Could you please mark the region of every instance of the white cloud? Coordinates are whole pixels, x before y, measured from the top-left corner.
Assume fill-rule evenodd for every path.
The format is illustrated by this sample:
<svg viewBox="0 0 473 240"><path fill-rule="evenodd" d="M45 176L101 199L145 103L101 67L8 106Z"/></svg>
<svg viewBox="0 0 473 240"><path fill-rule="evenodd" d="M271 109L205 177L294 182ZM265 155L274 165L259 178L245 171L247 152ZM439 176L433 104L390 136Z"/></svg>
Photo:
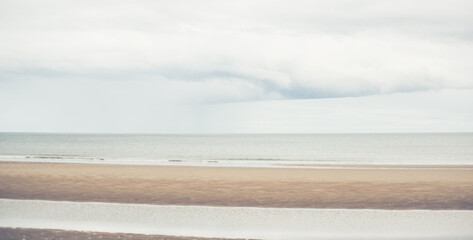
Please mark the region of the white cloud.
<svg viewBox="0 0 473 240"><path fill-rule="evenodd" d="M134 125L146 126L152 130L153 120L175 130L180 129L173 119L160 115L186 117L200 123L188 125L190 132L205 125L203 118L194 116L198 111L201 115L217 103L248 102L245 107L258 106L257 101L375 96L408 92L425 92L473 88L473 25L473 18L470 12L472 1L233 1L60 1L55 0L36 2L16 0L0 2L0 86L3 95L18 101L2 102L4 130L16 129L11 116L25 116L32 112L44 119L49 119L45 115L64 118L63 122L75 122L74 118L81 118L85 124L79 131L102 129L97 122L80 116L94 115L104 119L128 118L112 129ZM277 123L266 119L267 127ZM312 123L300 123L300 130Z"/></svg>

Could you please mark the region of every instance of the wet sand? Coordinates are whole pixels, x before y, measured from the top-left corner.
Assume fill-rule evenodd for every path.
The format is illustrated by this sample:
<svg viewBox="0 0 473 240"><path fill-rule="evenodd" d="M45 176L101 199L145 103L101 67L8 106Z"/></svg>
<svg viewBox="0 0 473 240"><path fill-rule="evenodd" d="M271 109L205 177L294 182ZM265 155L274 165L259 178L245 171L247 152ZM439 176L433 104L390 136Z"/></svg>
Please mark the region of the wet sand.
<svg viewBox="0 0 473 240"><path fill-rule="evenodd" d="M470 166L440 167L418 166L410 168L408 166L378 169L374 168L355 169L258 168L156 166L107 165L102 164L73 164L0 162L0 198L106 202L185 205L269 207L392 209L473 209L473 171Z"/></svg>
<svg viewBox="0 0 473 240"><path fill-rule="evenodd" d="M93 232L71 231L60 230L44 229L13 228L0 228L0 236L2 240L16 240L20 239L27 240L81 240L85 239L92 240L114 240L118 239L129 240L133 239L148 240L224 240L221 238L210 238L188 237L169 236L159 235L127 234L129 233L111 233Z"/></svg>

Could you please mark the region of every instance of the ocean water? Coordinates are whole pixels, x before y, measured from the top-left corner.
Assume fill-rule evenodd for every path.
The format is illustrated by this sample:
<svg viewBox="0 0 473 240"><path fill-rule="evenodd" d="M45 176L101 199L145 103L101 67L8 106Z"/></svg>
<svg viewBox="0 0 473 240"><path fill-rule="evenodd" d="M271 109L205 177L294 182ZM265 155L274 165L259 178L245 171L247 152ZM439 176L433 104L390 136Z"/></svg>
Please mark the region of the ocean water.
<svg viewBox="0 0 473 240"><path fill-rule="evenodd" d="M140 135L130 134L126 135L110 134L54 134L22 133L0 133L0 160L7 161L87 162L98 163L161 164L218 165L268 165L289 164L423 164L473 164L473 133L387 134L318 134L252 135Z"/></svg>

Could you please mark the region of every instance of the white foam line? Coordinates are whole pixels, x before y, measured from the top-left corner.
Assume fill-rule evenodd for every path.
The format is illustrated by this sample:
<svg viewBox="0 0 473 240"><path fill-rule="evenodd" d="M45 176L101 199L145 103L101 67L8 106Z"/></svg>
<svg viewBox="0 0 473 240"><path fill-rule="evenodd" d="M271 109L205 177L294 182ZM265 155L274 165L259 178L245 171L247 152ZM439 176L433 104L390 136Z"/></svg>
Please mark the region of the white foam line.
<svg viewBox="0 0 473 240"><path fill-rule="evenodd" d="M0 227L12 227L58 229L85 231L118 232L188 236L240 238L279 239L296 239L339 238L343 239L390 238L435 238L439 237L448 239L457 238L473 238L473 211L453 210L380 210L326 209L267 208L237 207L174 206L166 205L129 204L84 202L45 201L39 200L20 200L0 199Z"/></svg>
<svg viewBox="0 0 473 240"><path fill-rule="evenodd" d="M167 160L103 160L69 159L65 158L60 160L56 159L14 158L2 158L0 155L0 162L15 162L38 163L62 163L85 164L112 165L127 165L150 166L175 166L198 167L234 167L257 168L280 168L311 169L345 169L368 170L422 170L435 171L446 170L469 171L473 170L473 165L471 164L460 163L456 164L452 163L439 165L462 165L464 166L459 168L447 167L443 168L437 167L433 168L424 163L406 164L401 163L402 167L390 164L373 162L374 163L334 163L329 165L325 164L317 165L317 163L311 165L306 162L290 161L267 161L249 160L243 161L221 160L181 160L177 161ZM427 167L407 167L410 165L421 165L423 164ZM366 167L366 165L378 165L375 167ZM344 166L344 164L352 165L354 166Z"/></svg>

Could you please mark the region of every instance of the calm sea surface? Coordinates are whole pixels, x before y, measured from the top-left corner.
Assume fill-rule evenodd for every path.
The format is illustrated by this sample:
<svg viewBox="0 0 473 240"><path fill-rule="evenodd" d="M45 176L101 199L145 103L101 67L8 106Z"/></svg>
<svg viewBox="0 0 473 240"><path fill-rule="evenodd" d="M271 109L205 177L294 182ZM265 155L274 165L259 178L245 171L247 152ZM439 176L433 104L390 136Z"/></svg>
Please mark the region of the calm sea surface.
<svg viewBox="0 0 473 240"><path fill-rule="evenodd" d="M473 133L431 134L342 134L270 135L123 135L101 134L39 134L17 133L0 133L0 160L37 161L117 162L138 163L183 163L187 162L224 163L279 162L328 163L371 163L394 164L473 164Z"/></svg>

